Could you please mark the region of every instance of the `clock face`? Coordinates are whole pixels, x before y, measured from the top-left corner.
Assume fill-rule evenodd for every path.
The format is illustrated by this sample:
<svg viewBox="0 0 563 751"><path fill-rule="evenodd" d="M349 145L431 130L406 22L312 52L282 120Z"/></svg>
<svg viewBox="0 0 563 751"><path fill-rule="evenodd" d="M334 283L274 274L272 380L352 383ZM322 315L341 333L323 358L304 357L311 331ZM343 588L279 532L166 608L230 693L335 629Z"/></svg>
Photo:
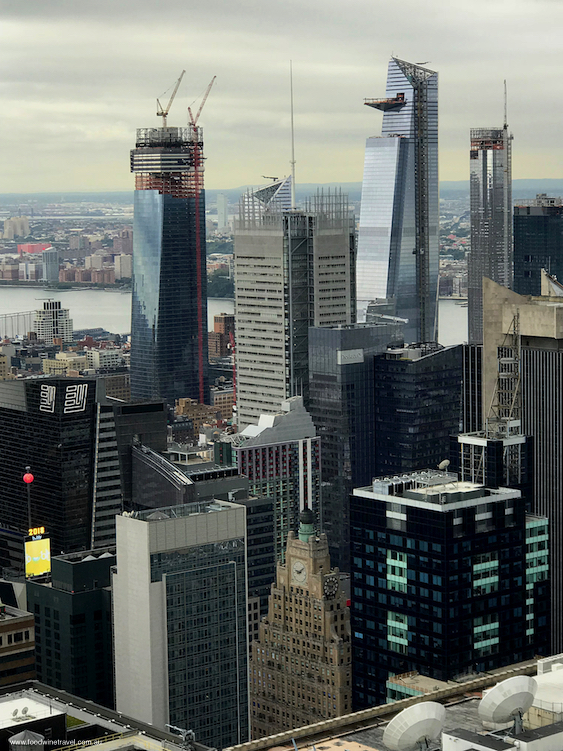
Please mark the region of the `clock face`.
<svg viewBox="0 0 563 751"><path fill-rule="evenodd" d="M325 577L323 584L323 590L326 597L331 599L335 597L339 587L339 583L337 577L332 575Z"/></svg>
<svg viewBox="0 0 563 751"><path fill-rule="evenodd" d="M307 581L307 569L305 565L300 561L295 561L292 567L292 579L296 582L302 584Z"/></svg>

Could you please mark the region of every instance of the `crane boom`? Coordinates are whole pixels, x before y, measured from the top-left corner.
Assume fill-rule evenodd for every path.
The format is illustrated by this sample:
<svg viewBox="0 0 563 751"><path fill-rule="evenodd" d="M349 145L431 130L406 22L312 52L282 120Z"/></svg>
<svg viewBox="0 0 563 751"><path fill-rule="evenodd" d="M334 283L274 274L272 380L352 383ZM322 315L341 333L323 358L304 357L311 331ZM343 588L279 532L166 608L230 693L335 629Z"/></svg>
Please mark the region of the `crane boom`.
<svg viewBox="0 0 563 751"><path fill-rule="evenodd" d="M208 86L196 115L194 118L190 108L188 110L190 115L191 125L195 128L199 119L201 113L209 94L212 87L216 79L215 75Z"/></svg>
<svg viewBox="0 0 563 751"><path fill-rule="evenodd" d="M167 116L177 92L181 82L185 73L184 69L181 74L176 83L168 104L164 110L158 98L157 101L157 116L161 116L163 119L162 127L167 128Z"/></svg>

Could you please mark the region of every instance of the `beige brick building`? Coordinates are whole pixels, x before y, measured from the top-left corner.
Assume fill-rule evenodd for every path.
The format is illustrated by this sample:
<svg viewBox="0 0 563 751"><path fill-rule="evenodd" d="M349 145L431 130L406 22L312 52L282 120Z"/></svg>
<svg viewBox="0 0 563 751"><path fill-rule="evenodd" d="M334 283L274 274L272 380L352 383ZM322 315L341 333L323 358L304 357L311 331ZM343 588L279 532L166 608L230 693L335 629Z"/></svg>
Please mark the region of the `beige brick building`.
<svg viewBox="0 0 563 751"><path fill-rule="evenodd" d="M289 532L284 564L278 564L277 579L270 593L268 615L261 621L258 639L251 643L250 688L251 727L253 739L304 726L351 712L351 650L350 613L337 569L331 570L327 539L324 534L317 537L314 531L312 512L305 508L300 517L299 535Z"/></svg>

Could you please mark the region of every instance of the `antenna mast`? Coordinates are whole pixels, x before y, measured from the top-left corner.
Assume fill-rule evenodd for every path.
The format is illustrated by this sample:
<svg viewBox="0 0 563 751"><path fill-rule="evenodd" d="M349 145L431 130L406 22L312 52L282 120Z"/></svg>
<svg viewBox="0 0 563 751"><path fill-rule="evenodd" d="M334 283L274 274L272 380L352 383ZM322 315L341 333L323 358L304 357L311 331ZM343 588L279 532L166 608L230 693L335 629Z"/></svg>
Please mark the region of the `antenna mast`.
<svg viewBox="0 0 563 751"><path fill-rule="evenodd" d="M507 124L507 83L505 78L504 83L504 129L507 129L508 125Z"/></svg>
<svg viewBox="0 0 563 751"><path fill-rule="evenodd" d="M294 128L294 110L293 87L292 60L290 60L290 88L291 110L291 170L292 183L291 184L291 209L293 210L296 208L295 203L295 151Z"/></svg>

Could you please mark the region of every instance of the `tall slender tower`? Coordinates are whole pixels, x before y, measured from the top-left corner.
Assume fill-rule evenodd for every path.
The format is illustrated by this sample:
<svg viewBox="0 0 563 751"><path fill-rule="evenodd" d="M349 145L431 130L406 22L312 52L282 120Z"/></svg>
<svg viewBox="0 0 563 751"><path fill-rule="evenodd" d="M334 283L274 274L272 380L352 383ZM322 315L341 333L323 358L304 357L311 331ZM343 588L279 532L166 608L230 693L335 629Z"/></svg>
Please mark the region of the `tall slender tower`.
<svg viewBox="0 0 563 751"><path fill-rule="evenodd" d="M303 210L291 210L288 205L291 194L291 179L287 178L243 197L238 221L235 226L235 254L237 403L239 428L258 423L261 414L277 414L284 399L302 395L307 407L309 384L308 340L310 327L348 325L355 321L355 247L354 224L349 212L347 196L340 194L319 194L310 198Z"/></svg>
<svg viewBox="0 0 563 751"><path fill-rule="evenodd" d="M439 253L438 114L438 73L392 57L389 64L385 99L366 99L365 105L384 111L381 137L367 138L360 219L357 268L357 299L364 304L375 299L388 299L394 302L396 315L409 320L404 334L407 342L426 342L437 340L437 296Z"/></svg>
<svg viewBox="0 0 563 751"><path fill-rule="evenodd" d="M188 127L166 127L166 112L161 111L164 127L137 129L136 147L131 153L131 169L135 175L131 370L131 393L133 399L162 398L172 405L177 398L188 397L206 403L208 396L207 356L207 287L205 241L205 203L203 183L203 133L193 120Z"/></svg>
<svg viewBox="0 0 563 751"><path fill-rule="evenodd" d="M512 288L513 272L511 163L511 138L506 121L501 129L471 129L470 164L470 192L471 248L468 263L468 335L470 343L478 344L483 342L483 301L482 280L484 276L508 288Z"/></svg>

